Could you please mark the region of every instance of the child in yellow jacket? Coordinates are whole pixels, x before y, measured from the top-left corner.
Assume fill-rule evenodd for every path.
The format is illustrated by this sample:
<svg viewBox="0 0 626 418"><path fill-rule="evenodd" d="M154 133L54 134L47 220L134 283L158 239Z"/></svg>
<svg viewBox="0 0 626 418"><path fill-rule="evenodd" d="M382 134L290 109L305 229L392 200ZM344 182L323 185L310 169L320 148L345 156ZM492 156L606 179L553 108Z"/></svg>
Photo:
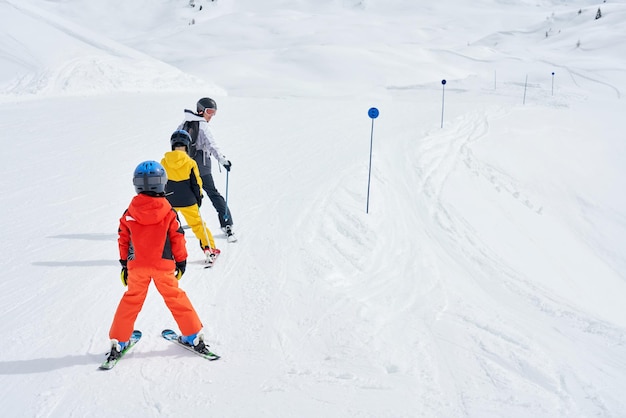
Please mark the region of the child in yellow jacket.
<svg viewBox="0 0 626 418"><path fill-rule="evenodd" d="M202 182L197 164L188 154L191 138L185 130L177 130L172 134L170 139L172 151L167 152L161 162L167 173L168 179L166 187L166 197L174 209L181 213L197 238L209 262L213 261L221 251L216 248L212 233L203 221L199 211L202 201Z"/></svg>

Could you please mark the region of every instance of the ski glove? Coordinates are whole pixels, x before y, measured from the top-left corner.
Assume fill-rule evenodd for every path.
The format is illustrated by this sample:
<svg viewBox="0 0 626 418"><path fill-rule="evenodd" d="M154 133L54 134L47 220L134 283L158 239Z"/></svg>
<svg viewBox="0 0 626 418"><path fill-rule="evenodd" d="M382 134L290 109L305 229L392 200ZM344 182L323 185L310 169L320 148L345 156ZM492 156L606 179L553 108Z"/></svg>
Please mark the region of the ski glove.
<svg viewBox="0 0 626 418"><path fill-rule="evenodd" d="M128 283L128 277L127 260L123 260L119 259L120 263L122 266L120 277L123 285L126 287Z"/></svg>
<svg viewBox="0 0 626 418"><path fill-rule="evenodd" d="M230 161L231 160L226 160L226 161L223 165L228 172L230 171L232 164Z"/></svg>
<svg viewBox="0 0 626 418"><path fill-rule="evenodd" d="M202 203L203 197L203 195L201 195L197 198L197 202L198 208L200 208Z"/></svg>
<svg viewBox="0 0 626 418"><path fill-rule="evenodd" d="M186 260L183 260L179 262L176 262L176 266L175 275L178 281L179 280L180 280L186 269Z"/></svg>

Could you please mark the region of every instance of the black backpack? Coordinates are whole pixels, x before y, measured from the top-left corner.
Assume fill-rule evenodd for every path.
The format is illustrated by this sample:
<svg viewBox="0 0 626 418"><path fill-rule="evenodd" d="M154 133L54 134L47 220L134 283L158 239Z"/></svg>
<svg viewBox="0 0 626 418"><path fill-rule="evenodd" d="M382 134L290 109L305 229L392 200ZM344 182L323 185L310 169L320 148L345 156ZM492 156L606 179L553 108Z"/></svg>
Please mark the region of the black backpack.
<svg viewBox="0 0 626 418"><path fill-rule="evenodd" d="M193 158L195 157L197 150L196 145L198 136L199 126L199 121L186 121L183 125L182 129L188 132L192 140L189 149L189 155Z"/></svg>

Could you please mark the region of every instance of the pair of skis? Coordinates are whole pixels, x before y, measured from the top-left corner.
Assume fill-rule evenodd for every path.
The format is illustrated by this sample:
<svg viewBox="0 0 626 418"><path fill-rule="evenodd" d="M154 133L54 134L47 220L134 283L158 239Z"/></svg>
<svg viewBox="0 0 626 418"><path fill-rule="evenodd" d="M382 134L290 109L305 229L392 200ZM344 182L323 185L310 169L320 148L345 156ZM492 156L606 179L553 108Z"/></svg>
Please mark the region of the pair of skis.
<svg viewBox="0 0 626 418"><path fill-rule="evenodd" d="M198 352L192 347L179 341L179 336L175 331L168 329L164 329L161 334L163 338L176 344L208 360L213 361L219 359L220 356L210 351L207 354ZM138 343L142 336L141 330L134 330L127 346L120 352L120 356L114 359L108 360L108 359L98 367L103 370L110 370ZM108 358L109 353L107 353Z"/></svg>

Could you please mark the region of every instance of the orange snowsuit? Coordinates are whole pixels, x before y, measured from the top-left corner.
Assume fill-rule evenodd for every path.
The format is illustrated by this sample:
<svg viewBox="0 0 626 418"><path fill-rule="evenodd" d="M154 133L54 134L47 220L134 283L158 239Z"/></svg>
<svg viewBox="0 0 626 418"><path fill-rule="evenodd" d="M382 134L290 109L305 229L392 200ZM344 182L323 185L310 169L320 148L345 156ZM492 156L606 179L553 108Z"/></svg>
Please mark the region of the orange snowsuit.
<svg viewBox="0 0 626 418"><path fill-rule="evenodd" d="M184 336L200 332L202 324L196 312L184 291L179 288L175 273L175 262L186 260L187 256L184 234L177 215L165 197L154 197L141 193L133 198L128 208L120 219L118 244L121 260L127 260L128 276L128 287L119 304L108 337L124 342L129 340L133 330L135 321L142 307L152 279Z"/></svg>

